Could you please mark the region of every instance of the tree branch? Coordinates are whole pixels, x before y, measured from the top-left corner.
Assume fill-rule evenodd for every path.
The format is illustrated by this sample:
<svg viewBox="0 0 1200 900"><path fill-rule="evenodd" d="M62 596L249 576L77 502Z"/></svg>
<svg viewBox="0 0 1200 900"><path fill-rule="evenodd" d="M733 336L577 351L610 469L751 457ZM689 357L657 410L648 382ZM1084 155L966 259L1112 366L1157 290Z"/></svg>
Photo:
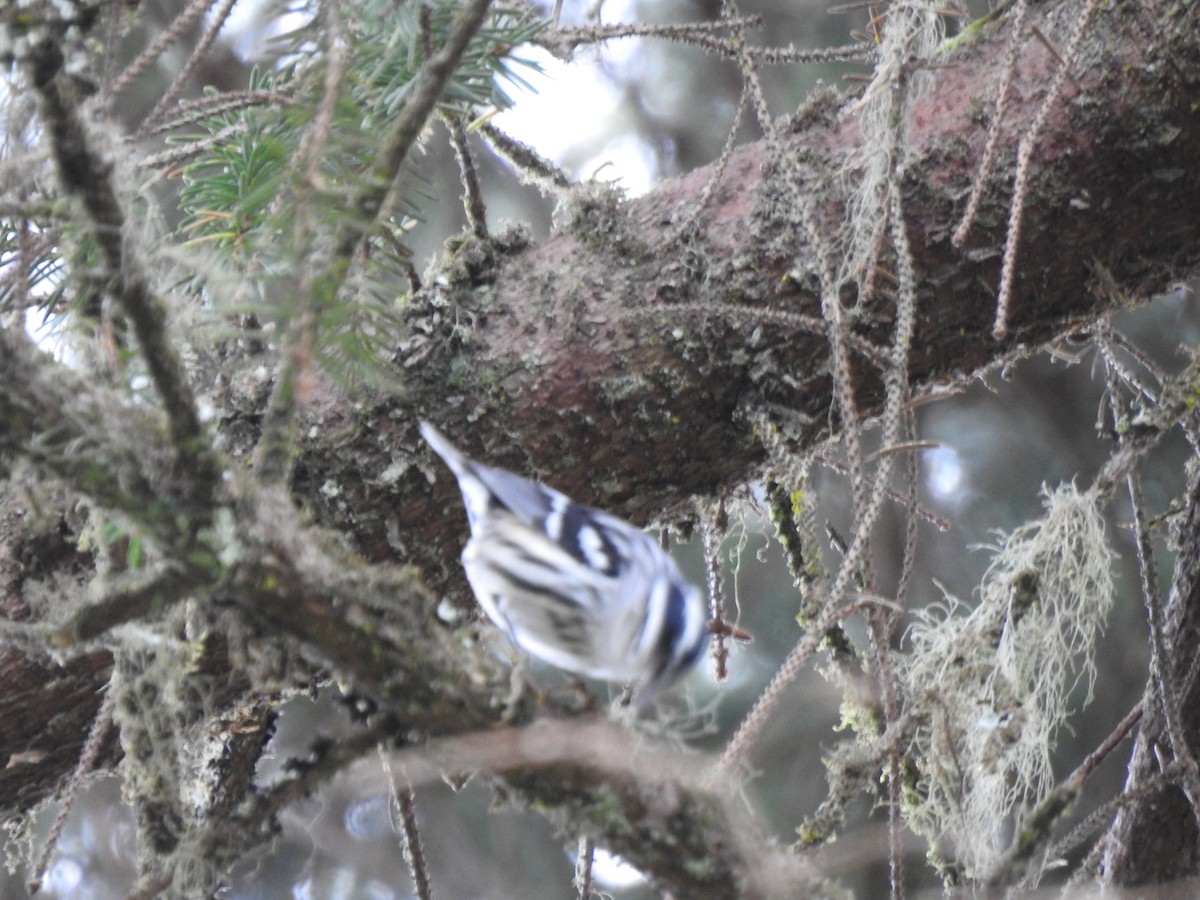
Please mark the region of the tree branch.
<svg viewBox="0 0 1200 900"><path fill-rule="evenodd" d="M670 258L647 251L672 234L671 217L703 192L708 173L697 172L627 205L602 192L585 192L570 209L565 233L534 247L513 236L462 245L441 278L411 301L396 357L408 394L314 404L300 432L309 436L289 487L323 524L346 534L368 561L418 563L429 586L450 585L463 526L455 485L418 444L415 422L422 415L441 423L477 457L538 475L577 497L643 521L665 508L677 514L690 497L751 478L764 453L742 413L787 408L791 440L809 446L832 431L826 336L783 324L778 311L819 321L819 293L811 247L779 180L797 172L822 230L837 236L844 223L843 161L860 138L856 117L826 95L777 129L793 164L776 170L759 144L735 152L694 238ZM1192 110L1200 56L1195 7L1163 1L1111 5L1098 15L1081 46L1071 94L1047 119L1032 170L1006 344L991 340L1008 193L998 188L983 195L969 247L955 251L949 239L987 133L976 112L1007 52L1004 24L962 46L915 109L901 182L905 220L916 266L917 319L909 366L913 382L931 385L978 369L1123 303L1141 302L1200 264L1200 122ZM235 485L243 504L236 526L248 555L228 568L227 599L259 631L250 637L279 644L290 640L376 698L415 735L487 725L498 717L485 692L453 679L456 656L439 653L422 591L391 568L371 569L352 553L330 551L284 496L263 499ZM509 773L512 785L662 873L688 868L729 836L693 797L682 798L668 827L623 831L604 821L605 804L616 795L622 809L636 809L648 784L613 782L612 772L541 766L535 775ZM156 356L164 318L147 289L128 308L165 405L180 464L208 451L190 440L202 434L177 360ZM1011 182L1014 149L1036 113L1052 58L1036 49L1028 51L1013 82L1012 118L1001 127L997 172ZM246 459L259 433L263 404L221 405L223 450L230 460ZM1179 608L1194 609L1196 567L1183 562L1168 607L1167 633L1179 649L1194 631ZM872 301L850 328L864 346L884 346L894 327L892 308ZM41 722L62 711L39 692L9 697L5 714ZM1077 2L1040 3L1030 16L1043 33L1059 35ZM883 380L868 372L857 392L860 410L879 407ZM81 674L63 699L85 724L89 683ZM123 227L114 200L89 214L119 238ZM10 808L27 807L49 782L33 779L29 791L9 793ZM766 312L756 324L720 312L717 303ZM20 760L31 744L16 745L6 727L1 750ZM737 861L723 866L721 883L739 889ZM128 297L129 259L113 255ZM240 375L237 359L227 362L222 391ZM383 599L396 599L396 620L379 611ZM73 487L90 492L89 481L68 470ZM7 459L29 442L0 443ZM1189 693L1182 708L1200 709Z"/></svg>
<svg viewBox="0 0 1200 900"><path fill-rule="evenodd" d="M207 436L200 423L192 386L167 327L167 306L152 288L138 260L126 251L127 221L113 182L114 166L97 151L71 94L63 91L60 77L65 60L59 46L48 32L31 41L26 62L31 80L41 99L40 111L50 139L61 183L66 193L79 201L87 213L93 236L102 251L105 273L120 304L132 322L146 366L160 396L180 470L190 473L190 498L195 531L208 520L219 475Z"/></svg>

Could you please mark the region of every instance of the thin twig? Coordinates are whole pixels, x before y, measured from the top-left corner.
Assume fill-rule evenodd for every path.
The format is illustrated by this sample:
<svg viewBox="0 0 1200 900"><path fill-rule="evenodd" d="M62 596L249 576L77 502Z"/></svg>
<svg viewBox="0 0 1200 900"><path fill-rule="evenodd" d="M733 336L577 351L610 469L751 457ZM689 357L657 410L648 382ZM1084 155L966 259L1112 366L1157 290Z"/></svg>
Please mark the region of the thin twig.
<svg viewBox="0 0 1200 900"><path fill-rule="evenodd" d="M580 836L578 847L578 855L575 868L574 882L579 900L590 900L592 893L593 866L594 852L594 842L586 836Z"/></svg>
<svg viewBox="0 0 1200 900"><path fill-rule="evenodd" d="M720 551L721 543L729 524L723 500L717 499L714 507L702 515L702 535L710 610L710 632L716 636L709 653L713 663L714 677L719 682L726 681L728 650L726 644L726 633L724 569Z"/></svg>
<svg viewBox="0 0 1200 900"><path fill-rule="evenodd" d="M133 571L107 588L100 599L81 608L56 634L56 643L60 646L68 646L97 639L112 629L129 622L156 618L186 597L198 595L211 581L211 573L200 567L193 567L189 572L173 567Z"/></svg>
<svg viewBox="0 0 1200 900"><path fill-rule="evenodd" d="M997 96L991 116L988 132L979 165L964 213L951 238L952 245L959 248L965 243L977 215L983 192L990 176L1015 73L1023 40L1024 23L1028 0L1018 0L1015 10Z"/></svg>
<svg viewBox="0 0 1200 900"><path fill-rule="evenodd" d="M380 749L385 770L388 774L391 791L390 810L394 827L402 836L402 850L416 896L421 900L431 900L433 894L416 816L414 791L411 783L405 781L401 784L391 773L386 754Z"/></svg>
<svg viewBox="0 0 1200 900"><path fill-rule="evenodd" d="M1152 778L1153 786L1148 783L1139 784L1136 790L1127 790L1095 810L1051 846L1044 857L1049 863L1062 858L1072 851L1112 817L1116 811L1136 798L1165 783ZM1144 707L1140 702L1130 711L1103 742L1076 769L1065 781L1069 783L1081 784L1120 743L1143 717ZM1045 873L1045 867L1039 875Z"/></svg>
<svg viewBox="0 0 1200 900"><path fill-rule="evenodd" d="M248 123L244 121L237 121L202 139L189 142L139 159L136 164L139 169L163 170L169 172L223 144L231 138L248 130Z"/></svg>
<svg viewBox="0 0 1200 900"><path fill-rule="evenodd" d="M663 253L693 229L715 194L716 188L727 167L736 146L736 140L750 95L748 87L744 85L739 98L723 149L696 202L675 228L657 244L653 252L657 255Z"/></svg>
<svg viewBox="0 0 1200 900"><path fill-rule="evenodd" d="M467 141L467 135L459 117L443 112L441 119L448 129L458 165L463 188L463 205L472 234L479 240L487 240L489 236L486 220L486 209L477 173Z"/></svg>
<svg viewBox="0 0 1200 900"><path fill-rule="evenodd" d="M1163 601L1160 595L1157 561L1152 545L1139 471L1131 466L1125 478L1131 506L1142 596L1149 620L1151 642L1150 669L1155 696L1166 724L1172 752L1184 771L1181 787L1188 799L1197 825L1200 830L1200 769L1187 741L1186 731L1181 717L1180 696L1177 684L1168 671L1171 667L1170 654L1165 633ZM1106 364L1109 402L1114 416L1114 433L1119 433L1121 424L1126 420L1125 404L1119 385L1119 367L1114 359L1112 346L1107 337L1108 328L1103 323L1096 331L1097 345Z"/></svg>
<svg viewBox="0 0 1200 900"><path fill-rule="evenodd" d="M495 152L514 166L523 182L533 184L545 195L550 196L560 195L574 187L574 181L566 172L525 144L513 138L488 122L477 130Z"/></svg>
<svg viewBox="0 0 1200 900"><path fill-rule="evenodd" d="M1030 33L1036 38L1054 58L1060 66L1065 67L1069 66L1067 62L1047 36L1036 26L1030 26Z"/></svg>
<svg viewBox="0 0 1200 900"><path fill-rule="evenodd" d="M110 683L105 691L103 699L94 717L76 766L69 779L63 793L61 805L49 832L42 852L33 867L28 886L31 893L37 893L40 888L51 858L61 836L85 778L94 768L101 749L113 723L113 712L117 693Z"/></svg>
<svg viewBox="0 0 1200 900"><path fill-rule="evenodd" d="M741 724L714 767L709 781L723 779L736 768L756 741L767 720L755 715L755 709L772 710L779 694L793 681L795 671L799 671L814 652L819 649L826 633L834 625L857 612L885 605L891 605L891 601L871 595L865 595L860 592L852 595L857 599L838 608L826 606L818 623L809 629L795 647L756 702L755 707Z"/></svg>
<svg viewBox="0 0 1200 900"><path fill-rule="evenodd" d="M122 93L169 47L179 41L185 31L206 13L217 0L195 0L181 12L166 30L159 34L155 41L138 56L114 81L108 93L108 99L110 104Z"/></svg>
<svg viewBox="0 0 1200 900"><path fill-rule="evenodd" d="M843 429L847 439L850 475L855 488L855 535L826 595L826 606L784 661L739 728L720 759L719 768L728 770L747 756L761 734L786 689L797 676L829 627L845 615L845 608L837 605L855 579L865 575L869 583L868 549L871 532L882 508L894 456L884 456L876 472L877 487L866 497L855 476L862 473L861 445L856 441L860 418L855 403L844 341L848 329L843 318L840 299L831 277L822 277L822 308L829 326L831 360ZM896 258L897 299L889 364L884 373L885 391L882 444L889 446L899 443L908 391L908 362L916 320L916 277L898 185L892 183L885 208ZM898 147L907 118L907 102L911 100L904 69L897 73L896 95L886 101L896 112L888 116L890 141ZM753 70L753 62L741 60L748 78ZM890 178L899 179L899 166L889 166ZM723 8L733 8L731 0Z"/></svg>
<svg viewBox="0 0 1200 900"><path fill-rule="evenodd" d="M805 314L765 307L743 306L721 303L673 303L669 305L642 307L621 311L620 316L627 318L645 318L679 313L691 316L722 318L755 326L764 323L773 323L821 336L828 335L828 325L823 319ZM863 337L851 333L846 336L846 345L881 370L887 363L886 350L875 345Z"/></svg>
<svg viewBox="0 0 1200 900"><path fill-rule="evenodd" d="M208 96L179 104L176 116L163 120L154 127L145 131L144 136L148 137L174 130L211 118L259 106L290 106L294 102L292 97L285 92L275 89L227 92L212 96Z"/></svg>
<svg viewBox="0 0 1200 900"><path fill-rule="evenodd" d="M997 294L997 306L993 332L994 338L1001 339L1007 336L1007 324L1026 199L1033 153L1037 148L1041 134L1069 76L1088 24L1099 6L1101 0L1089 0L1076 22L1075 30L1064 54L1066 64L1059 66L1031 126L1021 141L1018 151L1012 199L1005 246L1000 283Z"/></svg>
<svg viewBox="0 0 1200 900"><path fill-rule="evenodd" d="M611 40L634 37L650 37L692 44L696 43L701 36L748 26L753 28L762 24L762 16L749 16L715 21L677 24L663 23L621 23L581 27L558 28L540 33L532 43L560 56L570 56L579 46L599 44Z"/></svg>
<svg viewBox="0 0 1200 900"><path fill-rule="evenodd" d="M185 89L193 73L203 60L222 29L237 0L222 0L211 18L208 27L186 62L169 87L143 121L135 136L136 140L144 137L148 130L156 126L167 110Z"/></svg>

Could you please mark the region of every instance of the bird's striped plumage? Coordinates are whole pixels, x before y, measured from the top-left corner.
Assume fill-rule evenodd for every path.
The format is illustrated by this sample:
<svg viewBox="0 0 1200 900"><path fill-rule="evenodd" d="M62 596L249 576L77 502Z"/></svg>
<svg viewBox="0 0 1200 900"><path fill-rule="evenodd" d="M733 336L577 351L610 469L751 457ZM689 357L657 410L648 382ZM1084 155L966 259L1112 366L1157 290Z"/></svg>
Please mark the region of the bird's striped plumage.
<svg viewBox="0 0 1200 900"><path fill-rule="evenodd" d="M565 670L588 677L633 684L642 703L686 672L702 653L706 638L706 607L701 593L684 579L674 561L646 533L605 512L575 503L561 493L504 470L468 459L429 423L421 423L421 434L455 474L462 492L473 536L461 554L466 575L484 611L518 647Z"/></svg>

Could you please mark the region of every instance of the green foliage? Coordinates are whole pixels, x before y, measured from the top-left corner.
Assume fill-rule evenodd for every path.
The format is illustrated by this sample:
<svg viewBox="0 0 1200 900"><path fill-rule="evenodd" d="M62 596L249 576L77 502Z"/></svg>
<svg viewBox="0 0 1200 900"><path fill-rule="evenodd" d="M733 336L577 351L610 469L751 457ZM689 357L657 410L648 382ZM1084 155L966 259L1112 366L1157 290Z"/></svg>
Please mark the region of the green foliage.
<svg viewBox="0 0 1200 900"><path fill-rule="evenodd" d="M368 126L378 126L394 118L404 102L417 71L426 58L426 48L436 51L459 9L458 0L438 0L434 2L397 4L388 0L368 0L356 5L348 23L349 40L354 49L355 77L351 92L357 104L369 113ZM505 80L526 85L519 72L521 67L537 70L534 64L511 55L514 47L529 41L545 26L544 20L533 18L529 6L498 6L467 51L440 103L441 110L452 115L470 114L475 107L507 108L512 103L502 87Z"/></svg>
<svg viewBox="0 0 1200 900"><path fill-rule="evenodd" d="M108 554L123 554L124 569L131 571L138 569L143 563L146 547L142 538L131 531L128 526L111 519L103 519L94 532L86 531L80 536L79 549L83 552L87 552L93 544L92 533Z"/></svg>
<svg viewBox="0 0 1200 900"><path fill-rule="evenodd" d="M10 277L0 278L0 310L20 305L43 312L42 324L57 324L61 314L70 309L94 320L99 309L97 286L87 282L87 274L96 270L99 265L99 248L88 235L76 236L71 224L66 203L52 204L35 202L28 205L28 215L22 218L0 218L0 270ZM73 282L70 277L73 272L82 278ZM26 273L24 278L17 276L18 270L11 265ZM81 280L86 289L80 290Z"/></svg>
<svg viewBox="0 0 1200 900"><path fill-rule="evenodd" d="M337 7L342 18L334 27L313 4L297 8L307 22L275 41L281 64L273 71L254 71L248 87L251 92L272 92L293 102L269 107L257 106L210 117L184 139L200 151L182 171L185 186L179 199L185 218L180 230L188 246L210 248L236 281L268 285L250 304L217 300L222 313L251 311L274 322L281 334L299 310L296 297L306 295L315 301L318 341L314 351L324 367L340 381L353 381L385 355L398 328L395 319L412 272L411 253L403 242L433 192L407 166L392 193L389 215L379 218L354 261L333 259L329 239L352 212L347 200L364 186L371 156L404 105L423 63L441 46L460 6L454 0L398 5L386 0L366 0ZM473 117L481 108L510 106L502 82L523 83L517 70L528 65L511 54L543 26L526 7L499 8L475 38L442 97L439 108L448 115ZM333 103L328 103L331 32L342 34L345 68L335 70ZM306 170L310 141L315 141L319 170L314 178ZM324 100L332 115L327 127L316 118ZM296 291L300 271L311 273L304 291ZM347 280L329 276L351 265Z"/></svg>
<svg viewBox="0 0 1200 900"><path fill-rule="evenodd" d="M205 144L204 152L183 171L186 184L180 204L189 217L184 229L198 239L236 246L264 224L267 213L275 203L286 220L288 203L277 201L281 192L296 189L286 181L299 144L323 93L328 53L322 42L328 26L312 7L302 6L298 11L309 16L305 25L277 39L277 50L287 63L274 72L255 71L248 86L251 91L275 90L292 95L296 103L285 109L256 108L215 116L202 123L202 131L182 139ZM429 50L437 51L460 5L452 0L420 4L396 4L382 0L366 0L344 8L348 67L339 86L333 121L321 154L323 184L320 189L330 200L343 200L364 167L364 158L377 148L380 136L402 107ZM518 70L536 66L512 55L514 47L529 40L545 25L522 6L497 12L472 43L440 102L441 111L457 116L473 116L480 107L506 108L512 103L502 87L504 81L526 84ZM408 189L399 196L401 217L418 218L420 197Z"/></svg>
<svg viewBox="0 0 1200 900"><path fill-rule="evenodd" d="M216 116L203 123L204 133L188 136L182 140L206 141L207 149L181 172L185 185L180 195L180 206L188 215L182 229L193 244L211 242L240 256L238 251L246 248L248 239L263 227L273 201L280 193L290 157L299 141L302 125L297 116L274 110L251 109L245 111ZM286 81L285 73L256 73L251 76L250 90L271 89L278 77Z"/></svg>
<svg viewBox="0 0 1200 900"><path fill-rule="evenodd" d="M40 304L51 308L61 302L65 281L65 264L60 255L51 247L37 247L35 242L42 232L31 222L18 223L4 218L0 222L0 269L6 269L23 257L28 259L28 276L23 280L19 278L7 278L0 281L0 308L8 308L16 303L19 297L27 292L42 299Z"/></svg>

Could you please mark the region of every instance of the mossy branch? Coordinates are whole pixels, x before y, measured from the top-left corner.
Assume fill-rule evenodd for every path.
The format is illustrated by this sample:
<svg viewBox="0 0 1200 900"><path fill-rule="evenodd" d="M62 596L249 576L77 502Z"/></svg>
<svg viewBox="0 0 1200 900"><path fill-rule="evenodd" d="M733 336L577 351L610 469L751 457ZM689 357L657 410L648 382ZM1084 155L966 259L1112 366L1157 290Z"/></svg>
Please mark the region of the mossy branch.
<svg viewBox="0 0 1200 900"><path fill-rule="evenodd" d="M30 44L25 66L41 101L40 108L63 189L83 206L102 255L105 276L133 327L148 371L161 399L179 468L190 473L187 499L192 507L193 531L200 529L210 514L220 469L199 418L193 390L176 346L169 335L167 306L152 287L139 261L127 249L127 220L114 183L114 163L101 154L90 137L72 93L63 90L61 76L65 60L61 48L48 36Z"/></svg>

